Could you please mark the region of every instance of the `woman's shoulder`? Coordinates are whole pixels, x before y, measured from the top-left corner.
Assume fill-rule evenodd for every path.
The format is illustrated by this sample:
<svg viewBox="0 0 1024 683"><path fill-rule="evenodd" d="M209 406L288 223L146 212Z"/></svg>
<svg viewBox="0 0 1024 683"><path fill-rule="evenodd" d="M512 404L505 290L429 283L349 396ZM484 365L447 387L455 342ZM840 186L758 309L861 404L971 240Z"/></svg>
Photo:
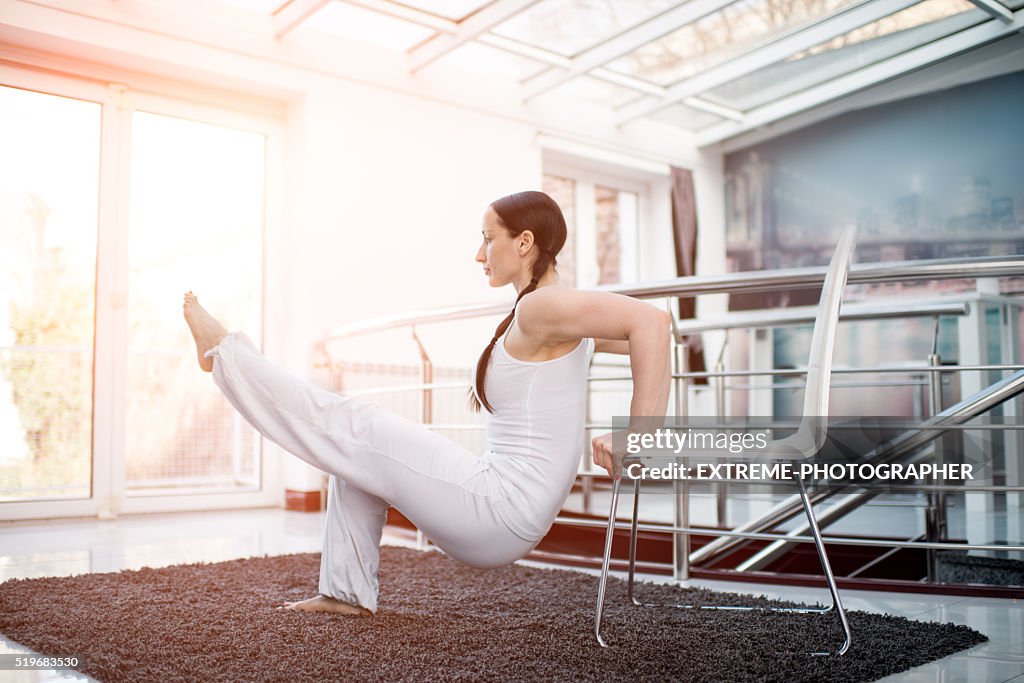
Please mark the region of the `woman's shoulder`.
<svg viewBox="0 0 1024 683"><path fill-rule="evenodd" d="M667 329L670 318L667 312L659 309L647 302L617 293L597 290L578 290L573 288L550 285L522 298L519 304L522 308L516 314L522 329L534 338L550 341L572 340L588 337L618 340L628 339L630 330L645 324L657 316Z"/></svg>
<svg viewBox="0 0 1024 683"><path fill-rule="evenodd" d="M572 336L578 340L581 335L566 335L562 329L567 321L578 316L578 306L576 300L582 292L570 286L553 284L538 289L523 297L518 304L516 312L516 324L523 333L543 344L559 343Z"/></svg>
<svg viewBox="0 0 1024 683"><path fill-rule="evenodd" d="M562 356L578 344L583 335L566 334L564 327L567 319L574 317L572 299L580 291L571 287L553 284L538 289L522 298L517 307L514 326L517 330L513 345L518 344L520 348L521 358L533 361L545 361Z"/></svg>
<svg viewBox="0 0 1024 683"><path fill-rule="evenodd" d="M570 303L571 299L578 290L569 286L557 284L552 284L537 289L522 298L516 307L516 316L520 321L537 319L542 319L552 314L558 314L559 309Z"/></svg>

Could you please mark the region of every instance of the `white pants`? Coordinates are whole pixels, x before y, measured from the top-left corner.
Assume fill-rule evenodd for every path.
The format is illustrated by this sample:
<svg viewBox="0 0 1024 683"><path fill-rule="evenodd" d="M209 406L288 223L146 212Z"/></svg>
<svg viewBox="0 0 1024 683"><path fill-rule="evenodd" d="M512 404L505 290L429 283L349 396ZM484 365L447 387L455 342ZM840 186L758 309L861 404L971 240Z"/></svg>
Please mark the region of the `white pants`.
<svg viewBox="0 0 1024 683"><path fill-rule="evenodd" d="M483 479L486 462L466 449L425 428L367 402L329 392L273 366L243 333L232 333L205 354L214 358L213 379L231 404L264 436L330 476L327 518L320 570L319 593L377 611L379 546L389 504L397 508L445 552L460 562L479 568L504 566L526 555L537 544L513 534L495 513Z"/></svg>

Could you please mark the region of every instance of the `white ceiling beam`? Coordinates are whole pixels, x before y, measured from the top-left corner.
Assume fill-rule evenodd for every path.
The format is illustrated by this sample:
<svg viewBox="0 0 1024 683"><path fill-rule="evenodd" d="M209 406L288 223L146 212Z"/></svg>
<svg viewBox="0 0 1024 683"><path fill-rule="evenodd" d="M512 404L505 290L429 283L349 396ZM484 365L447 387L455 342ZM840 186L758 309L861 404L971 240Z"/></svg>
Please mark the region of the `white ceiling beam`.
<svg viewBox="0 0 1024 683"><path fill-rule="evenodd" d="M745 121L745 115L741 111L693 96L684 99L681 103L691 108L713 114L726 119L741 122Z"/></svg>
<svg viewBox="0 0 1024 683"><path fill-rule="evenodd" d="M409 56L410 70L414 73L465 43L475 39L539 1L540 0L496 0L459 23L455 35L437 35L410 51Z"/></svg>
<svg viewBox="0 0 1024 683"><path fill-rule="evenodd" d="M1000 2L996 0L969 0L979 8L991 15L992 17L1008 23L1012 21L1013 13L1010 9Z"/></svg>
<svg viewBox="0 0 1024 683"><path fill-rule="evenodd" d="M343 0L348 4L364 8L391 17L404 20L445 34L454 35L458 32L458 22L415 8L397 4L391 0ZM476 38L476 42L513 54L533 59L543 64L566 68L570 62L567 57L511 39L491 33L483 33Z"/></svg>
<svg viewBox="0 0 1024 683"><path fill-rule="evenodd" d="M344 0L346 3L376 12L390 17L404 20L446 34L456 34L458 22L416 8L399 4L390 0Z"/></svg>
<svg viewBox="0 0 1024 683"><path fill-rule="evenodd" d="M511 39L491 33L484 33L477 38L476 42L516 55L533 59L543 64L556 67L564 67L569 63L569 58L547 50L539 48Z"/></svg>
<svg viewBox="0 0 1024 683"><path fill-rule="evenodd" d="M486 33L477 38L476 42L519 56L533 59L550 67L563 69L569 66L570 58L508 38L491 33ZM656 97L662 97L665 93L665 88L637 78L600 68L591 71L588 75L598 80Z"/></svg>
<svg viewBox="0 0 1024 683"><path fill-rule="evenodd" d="M735 0L692 0L684 4L654 17L579 54L570 61L570 65L566 70L545 72L531 79L524 85L523 98L528 100L565 82L633 51L674 31L683 26L732 4Z"/></svg>
<svg viewBox="0 0 1024 683"><path fill-rule="evenodd" d="M665 88L642 79L612 71L605 68L597 68L586 75L616 85L634 90L649 95L656 97L664 97L665 93Z"/></svg>
<svg viewBox="0 0 1024 683"><path fill-rule="evenodd" d="M521 42L491 33L487 33L477 37L476 42L519 56L533 59L551 67L563 69L568 68L571 61L568 57L540 48L535 47ZM657 97L665 96L665 88L631 76L611 71L607 69L600 68L591 71L588 75L599 80Z"/></svg>
<svg viewBox="0 0 1024 683"><path fill-rule="evenodd" d="M698 134L696 140L699 148L720 142L730 137L761 127L846 96L1004 37L1024 29L1024 9L1013 13L1012 21L1008 23L993 19L981 24L825 83L755 109L746 113L745 121L741 123L728 121L717 124Z"/></svg>
<svg viewBox="0 0 1024 683"><path fill-rule="evenodd" d="M921 0L879 0L862 4L846 12L826 19L782 39L753 50L666 88L666 96L658 100L646 98L620 108L616 117L620 125L655 112L691 96L702 93L780 61L800 51L805 50L917 4Z"/></svg>
<svg viewBox="0 0 1024 683"><path fill-rule="evenodd" d="M330 2L332 0L291 0L273 12L274 30L275 38L280 39Z"/></svg>

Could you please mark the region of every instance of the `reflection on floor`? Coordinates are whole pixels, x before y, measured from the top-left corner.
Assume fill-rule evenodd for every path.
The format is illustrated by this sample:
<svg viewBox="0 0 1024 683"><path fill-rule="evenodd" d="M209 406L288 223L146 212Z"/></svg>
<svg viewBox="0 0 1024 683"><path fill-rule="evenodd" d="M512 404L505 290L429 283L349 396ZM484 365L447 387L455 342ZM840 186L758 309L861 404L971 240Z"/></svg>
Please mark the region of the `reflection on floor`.
<svg viewBox="0 0 1024 683"><path fill-rule="evenodd" d="M277 509L246 510L130 516L111 521L87 520L0 523L0 579L63 576L91 572L106 572L202 561L212 562L244 557L320 551L323 525L323 514L296 513ZM1008 681L1014 679L1024 682L1024 601L856 591L843 591L844 602L850 609L891 613L915 619L966 624L989 636L990 642L884 680L889 681ZM696 581L689 584L797 600L827 600L826 591L730 582ZM0 683L90 679L51 671L0 671ZM27 652L22 647L0 636L0 654ZM405 544L401 537L385 534L385 543ZM663 582L666 577L642 577Z"/></svg>

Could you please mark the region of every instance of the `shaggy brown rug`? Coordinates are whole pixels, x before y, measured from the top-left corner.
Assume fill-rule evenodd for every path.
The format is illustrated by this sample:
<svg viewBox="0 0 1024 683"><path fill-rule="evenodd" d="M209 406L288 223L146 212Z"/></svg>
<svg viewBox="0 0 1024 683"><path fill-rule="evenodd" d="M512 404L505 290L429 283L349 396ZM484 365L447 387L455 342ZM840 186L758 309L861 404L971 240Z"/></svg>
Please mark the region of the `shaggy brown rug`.
<svg viewBox="0 0 1024 683"><path fill-rule="evenodd" d="M316 593L319 554L301 554L70 577L12 580L0 585L0 633L43 654L83 656L83 672L101 681L309 681L486 680L868 681L933 660L987 640L968 627L917 622L898 617L855 612L849 614L855 641L844 657L811 657L807 651L835 647L842 639L834 617L775 613L635 608L626 602L624 581L610 582L604 632L613 647L601 649L592 636L597 578L576 572L515 566L489 571L469 569L440 554L387 546L382 549L380 612L363 618L275 609L284 601L308 598ZM731 594L644 584L644 599L739 605L750 600Z"/></svg>

